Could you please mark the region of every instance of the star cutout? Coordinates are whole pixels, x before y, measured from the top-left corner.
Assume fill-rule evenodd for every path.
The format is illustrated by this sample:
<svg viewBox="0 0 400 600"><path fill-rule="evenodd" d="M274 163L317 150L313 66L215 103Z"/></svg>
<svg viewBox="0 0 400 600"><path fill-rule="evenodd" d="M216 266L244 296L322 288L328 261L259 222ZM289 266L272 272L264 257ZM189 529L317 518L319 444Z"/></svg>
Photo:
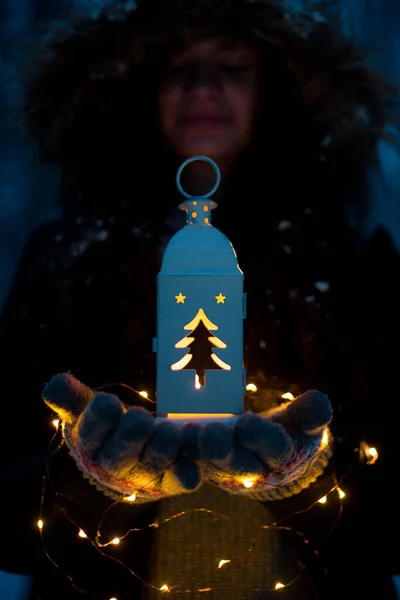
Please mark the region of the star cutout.
<svg viewBox="0 0 400 600"><path fill-rule="evenodd" d="M215 297L217 301L217 303L224 303L224 302L226 298L226 296L223 296L221 292L219 295Z"/></svg>
<svg viewBox="0 0 400 600"><path fill-rule="evenodd" d="M175 296L177 303L184 303L184 302L186 298L186 296L183 296L181 292L180 292L178 296Z"/></svg>

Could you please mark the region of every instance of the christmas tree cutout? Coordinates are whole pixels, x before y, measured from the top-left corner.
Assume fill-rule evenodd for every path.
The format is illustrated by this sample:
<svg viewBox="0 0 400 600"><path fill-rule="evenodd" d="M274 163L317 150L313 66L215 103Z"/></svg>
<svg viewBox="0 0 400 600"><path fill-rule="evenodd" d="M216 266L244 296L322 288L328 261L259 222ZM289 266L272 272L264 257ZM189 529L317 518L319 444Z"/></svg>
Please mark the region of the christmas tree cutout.
<svg viewBox="0 0 400 600"><path fill-rule="evenodd" d="M218 327L209 320L203 309L199 309L197 315L191 322L184 326L184 330L190 330L190 333L175 344L175 348L188 348L187 354L181 359L171 366L171 370L178 371L176 370L192 369L196 371L195 380L195 387L198 388L205 385L205 371L209 369L217 369L230 370L231 366L220 359L213 351L214 348L218 348L223 349L227 347L225 343L215 336L210 335L210 331L218 330Z"/></svg>

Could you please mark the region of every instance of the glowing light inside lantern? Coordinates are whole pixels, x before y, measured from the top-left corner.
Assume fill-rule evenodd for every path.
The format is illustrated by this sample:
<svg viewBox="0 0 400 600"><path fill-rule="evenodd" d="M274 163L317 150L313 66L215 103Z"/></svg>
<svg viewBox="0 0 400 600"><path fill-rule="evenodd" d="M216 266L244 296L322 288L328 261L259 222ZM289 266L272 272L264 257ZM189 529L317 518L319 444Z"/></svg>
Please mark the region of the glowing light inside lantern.
<svg viewBox="0 0 400 600"><path fill-rule="evenodd" d="M219 561L218 568L221 568L223 565L228 563L232 561L229 559L223 559Z"/></svg>

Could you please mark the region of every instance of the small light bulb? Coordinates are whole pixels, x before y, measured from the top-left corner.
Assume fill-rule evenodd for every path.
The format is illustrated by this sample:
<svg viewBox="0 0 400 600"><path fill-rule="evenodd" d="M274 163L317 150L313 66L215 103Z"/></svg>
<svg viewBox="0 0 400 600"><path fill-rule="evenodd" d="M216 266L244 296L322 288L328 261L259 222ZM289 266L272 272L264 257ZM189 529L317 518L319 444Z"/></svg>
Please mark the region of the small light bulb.
<svg viewBox="0 0 400 600"><path fill-rule="evenodd" d="M113 597L111 598L109 599L111 600L117 600L117 598Z"/></svg>
<svg viewBox="0 0 400 600"><path fill-rule="evenodd" d="M289 392L282 394L282 396L281 396L283 399L292 400L294 399L294 396Z"/></svg>
<svg viewBox="0 0 400 600"><path fill-rule="evenodd" d="M280 589L285 587L284 584L283 584L279 582L277 582L275 586L275 589Z"/></svg>
<svg viewBox="0 0 400 600"><path fill-rule="evenodd" d="M53 426L57 429L58 429L59 423L59 419L54 419L52 422Z"/></svg>
<svg viewBox="0 0 400 600"><path fill-rule="evenodd" d="M136 493L134 493L129 496L123 498L124 501L130 502L134 502L136 499Z"/></svg>
<svg viewBox="0 0 400 600"><path fill-rule="evenodd" d="M78 534L79 536L79 537L83 538L87 538L87 536L85 532L81 529Z"/></svg>
<svg viewBox="0 0 400 600"><path fill-rule="evenodd" d="M160 587L160 591L164 592L168 592L170 591L168 586L165 583L164 585Z"/></svg>
<svg viewBox="0 0 400 600"><path fill-rule="evenodd" d="M338 494L340 499L343 499L346 495L344 491L340 488L339 487L337 488Z"/></svg>
<svg viewBox="0 0 400 600"><path fill-rule="evenodd" d="M225 560L223 559L219 561L218 568L220 568L225 564L231 562L231 560Z"/></svg>
<svg viewBox="0 0 400 600"><path fill-rule="evenodd" d="M257 392L257 387L254 383L250 383L246 385L246 390L248 391Z"/></svg>
<svg viewBox="0 0 400 600"><path fill-rule="evenodd" d="M244 480L243 478L243 483L244 487L249 488L253 487L255 481L249 478L245 478Z"/></svg>
<svg viewBox="0 0 400 600"><path fill-rule="evenodd" d="M201 388L201 384L200 383L198 374L196 374L195 377L195 387L196 389L200 389Z"/></svg>
<svg viewBox="0 0 400 600"><path fill-rule="evenodd" d="M140 391L139 394L140 395L145 398L148 398L148 393L145 391Z"/></svg>
<svg viewBox="0 0 400 600"><path fill-rule="evenodd" d="M120 539L117 537L112 540L112 544L117 545L120 543Z"/></svg>
<svg viewBox="0 0 400 600"><path fill-rule="evenodd" d="M324 448L328 445L329 437L328 428L325 428L323 432L323 433L321 441L322 448Z"/></svg>
<svg viewBox="0 0 400 600"><path fill-rule="evenodd" d="M378 456L376 455L378 454L376 448L372 447L370 448L369 448L368 452L371 456L372 457Z"/></svg>
<svg viewBox="0 0 400 600"><path fill-rule="evenodd" d="M327 496L325 496L321 497L318 501L319 503L324 504L327 502Z"/></svg>
<svg viewBox="0 0 400 600"><path fill-rule="evenodd" d="M37 527L38 525L39 530L42 530L43 528L43 524L44 526L43 520L39 519L37 522Z"/></svg>

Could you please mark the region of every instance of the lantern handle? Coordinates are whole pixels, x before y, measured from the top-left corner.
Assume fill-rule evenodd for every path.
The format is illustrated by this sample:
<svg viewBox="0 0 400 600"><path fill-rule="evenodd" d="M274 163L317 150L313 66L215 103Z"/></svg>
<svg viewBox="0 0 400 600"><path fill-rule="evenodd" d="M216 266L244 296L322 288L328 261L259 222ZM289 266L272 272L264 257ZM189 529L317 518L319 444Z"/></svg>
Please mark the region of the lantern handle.
<svg viewBox="0 0 400 600"><path fill-rule="evenodd" d="M215 184L211 190L206 194L202 194L200 198L208 198L214 194L218 188L220 183L221 176L220 171L216 163L211 158L204 156L195 156L188 159L183 162L178 170L176 177L176 183L178 190L184 197L188 199L195 198L199 198L198 196L196 197L189 194L183 190L180 179L183 169L189 164L197 160L202 160L210 164L213 168L216 176L216 180Z"/></svg>

